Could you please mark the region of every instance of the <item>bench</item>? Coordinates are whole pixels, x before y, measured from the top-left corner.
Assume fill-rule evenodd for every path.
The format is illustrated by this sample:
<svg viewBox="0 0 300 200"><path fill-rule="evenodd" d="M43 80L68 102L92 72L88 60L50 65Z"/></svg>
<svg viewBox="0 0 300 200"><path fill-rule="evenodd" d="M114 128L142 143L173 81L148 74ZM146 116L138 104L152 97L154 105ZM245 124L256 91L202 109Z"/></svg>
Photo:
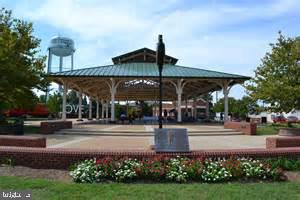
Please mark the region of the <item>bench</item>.
<svg viewBox="0 0 300 200"><path fill-rule="evenodd" d="M40 133L43 134L52 134L56 131L58 131L62 129L67 129L72 128L72 121L68 121L56 120L54 121L44 121L40 123Z"/></svg>
<svg viewBox="0 0 300 200"><path fill-rule="evenodd" d="M300 136L295 136L293 137L267 137L266 140L266 148L268 149L277 148L294 147L300 147Z"/></svg>
<svg viewBox="0 0 300 200"><path fill-rule="evenodd" d="M227 129L231 129L242 132L243 133L247 135L256 135L256 131L257 125L255 123L243 122L233 122L229 121L224 123L224 128Z"/></svg>
<svg viewBox="0 0 300 200"><path fill-rule="evenodd" d="M0 146L9 146L26 147L36 147L45 148L46 146L46 138L42 137L38 137L22 136L0 136Z"/></svg>

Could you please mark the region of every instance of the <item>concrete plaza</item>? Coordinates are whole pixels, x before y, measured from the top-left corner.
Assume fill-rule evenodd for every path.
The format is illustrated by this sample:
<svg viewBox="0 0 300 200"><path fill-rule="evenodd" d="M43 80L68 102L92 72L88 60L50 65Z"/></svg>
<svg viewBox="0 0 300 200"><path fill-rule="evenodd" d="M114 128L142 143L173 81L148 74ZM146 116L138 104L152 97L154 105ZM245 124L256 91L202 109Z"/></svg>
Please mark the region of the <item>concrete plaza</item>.
<svg viewBox="0 0 300 200"><path fill-rule="evenodd" d="M150 146L154 144L154 136L153 131L158 125L132 125L110 124L75 124L73 129L65 129L57 132L51 135L42 135L47 137L47 148L74 148L87 149L110 150L149 150ZM249 136L233 130L228 129L224 129L222 125L165 125L166 128L187 128L188 130L191 150L214 149L228 149L261 148L265 148L265 140L267 136Z"/></svg>

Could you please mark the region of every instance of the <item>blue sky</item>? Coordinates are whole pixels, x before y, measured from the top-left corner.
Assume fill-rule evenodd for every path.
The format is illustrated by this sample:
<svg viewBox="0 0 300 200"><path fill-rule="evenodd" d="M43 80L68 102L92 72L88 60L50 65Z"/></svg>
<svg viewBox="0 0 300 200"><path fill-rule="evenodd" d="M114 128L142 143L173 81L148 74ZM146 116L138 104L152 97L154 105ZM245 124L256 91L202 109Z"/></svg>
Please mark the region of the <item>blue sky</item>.
<svg viewBox="0 0 300 200"><path fill-rule="evenodd" d="M252 76L256 67L260 64L260 60L269 49L269 43L275 42L280 29L284 35L292 37L300 35L300 0L294 0L204 0L200 1L194 0L133 0L129 1L113 0L108 1L94 0L18 0L0 0L0 6L13 10L13 16L34 22L35 36L42 39L41 54L47 54L47 48L50 38L58 34L74 38L76 47L75 58L75 69L108 64L111 64L111 57L143 47L155 48L158 34L163 34L166 45L167 54L180 58L178 64L187 66ZM239 98L245 94L242 86L236 86L231 90L230 95Z"/></svg>

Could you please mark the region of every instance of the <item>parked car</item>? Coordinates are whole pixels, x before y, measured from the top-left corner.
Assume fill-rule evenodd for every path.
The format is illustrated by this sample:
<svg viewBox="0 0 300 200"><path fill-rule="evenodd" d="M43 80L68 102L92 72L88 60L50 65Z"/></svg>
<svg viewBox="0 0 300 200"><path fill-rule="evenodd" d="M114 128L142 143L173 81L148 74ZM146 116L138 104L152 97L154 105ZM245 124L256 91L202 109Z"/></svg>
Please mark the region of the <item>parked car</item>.
<svg viewBox="0 0 300 200"><path fill-rule="evenodd" d="M299 117L293 116L288 116L287 119L288 122L291 123L295 123L300 122L298 118Z"/></svg>
<svg viewBox="0 0 300 200"><path fill-rule="evenodd" d="M287 122L287 119L283 116L277 116L273 118L273 122L276 123L283 123Z"/></svg>

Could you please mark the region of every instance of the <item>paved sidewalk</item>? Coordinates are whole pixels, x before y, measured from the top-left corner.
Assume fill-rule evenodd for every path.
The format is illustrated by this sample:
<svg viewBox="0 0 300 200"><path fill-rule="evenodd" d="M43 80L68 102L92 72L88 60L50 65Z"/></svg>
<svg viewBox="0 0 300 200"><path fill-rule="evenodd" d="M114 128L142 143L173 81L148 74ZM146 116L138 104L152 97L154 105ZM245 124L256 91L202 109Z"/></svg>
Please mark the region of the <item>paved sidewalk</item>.
<svg viewBox="0 0 300 200"><path fill-rule="evenodd" d="M74 126L74 128L51 135L44 135L47 139L47 148L69 148L92 149L106 149L115 150L122 149L131 150L133 149L138 150L145 150L150 148L150 145L154 145L154 139L153 132L156 125L130 125L108 124L82 124ZM187 128L189 132L189 136L190 146L192 150L211 149L222 149L245 148L265 148L265 140L267 136L252 136L242 135L237 132L237 135L232 135L233 133L219 125L165 125L164 128ZM41 136L36 133L31 136Z"/></svg>

